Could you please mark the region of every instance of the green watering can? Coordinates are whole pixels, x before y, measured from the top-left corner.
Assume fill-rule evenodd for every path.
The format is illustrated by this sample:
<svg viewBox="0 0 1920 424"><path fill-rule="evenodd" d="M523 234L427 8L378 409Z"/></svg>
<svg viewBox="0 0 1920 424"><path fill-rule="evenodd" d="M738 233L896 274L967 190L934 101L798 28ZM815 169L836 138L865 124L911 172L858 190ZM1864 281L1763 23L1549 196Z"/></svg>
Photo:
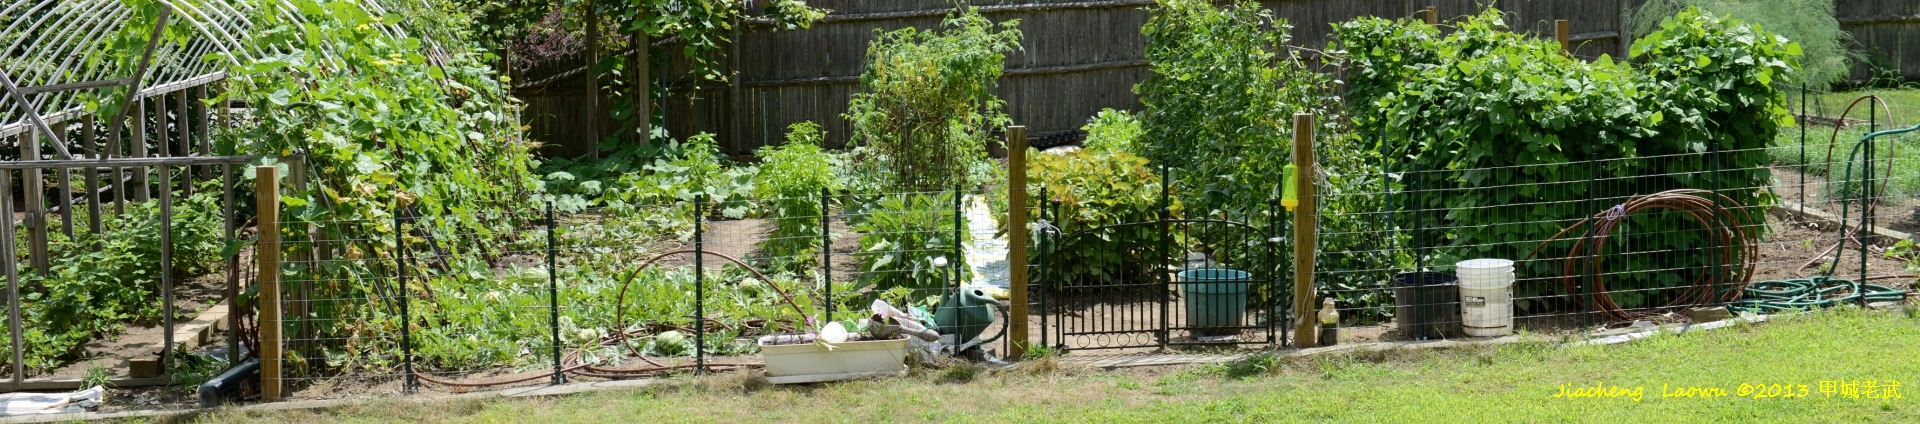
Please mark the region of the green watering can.
<svg viewBox="0 0 1920 424"><path fill-rule="evenodd" d="M1006 329L1003 325L992 337L982 340L976 340L994 321L994 315L990 310L998 310L998 315L1002 317L1008 315L1005 307L998 301L979 289L968 288L957 291L952 291L942 296L936 309L935 323L945 343L954 347L953 351L957 354L997 340L1005 335Z"/></svg>

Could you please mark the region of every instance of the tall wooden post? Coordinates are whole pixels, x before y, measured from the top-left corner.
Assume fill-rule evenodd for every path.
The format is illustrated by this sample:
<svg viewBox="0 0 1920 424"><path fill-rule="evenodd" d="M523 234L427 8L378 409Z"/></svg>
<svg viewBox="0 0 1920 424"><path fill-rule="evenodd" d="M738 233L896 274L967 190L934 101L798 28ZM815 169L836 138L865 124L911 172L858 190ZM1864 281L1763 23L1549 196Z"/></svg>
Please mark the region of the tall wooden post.
<svg viewBox="0 0 1920 424"><path fill-rule="evenodd" d="M1304 348L1317 346L1319 325L1315 322L1316 303L1313 281L1317 237L1315 184L1317 171L1313 147L1314 135L1314 119L1311 113L1299 113L1294 115L1293 161L1296 168L1296 189L1298 204L1293 211L1294 253L1294 288L1293 293L1296 331L1294 336L1295 346Z"/></svg>
<svg viewBox="0 0 1920 424"><path fill-rule="evenodd" d="M36 274L46 275L49 267L48 226L46 220L47 211L44 199L45 190L42 169L30 168L23 171L23 195L25 218L29 235L30 263ZM21 144L21 156L23 161L38 161L42 159L40 148L41 141L39 132L28 132L26 141ZM5 218L10 220L11 216Z"/></svg>
<svg viewBox="0 0 1920 424"><path fill-rule="evenodd" d="M588 100L588 108L590 112L588 121L590 138L587 144L589 148L588 157L598 159L602 134L602 118L605 113L600 107L601 86L599 77L600 73L596 71L600 58L599 22L596 1L587 1L584 21L585 21L588 79L590 86Z"/></svg>
<svg viewBox="0 0 1920 424"><path fill-rule="evenodd" d="M256 167L256 200L258 241L255 247L258 274L255 280L258 288L259 336L263 400L270 402L278 401L282 398L283 381L282 326L280 312L280 287L278 282L280 254L278 179L277 167L269 165Z"/></svg>
<svg viewBox="0 0 1920 424"><path fill-rule="evenodd" d="M1618 0L1619 4L1619 9L1617 32L1618 36L1617 40L1617 51L1615 60L1619 62L1624 63L1630 59L1631 53L1631 47L1633 40L1633 35L1630 31L1630 23L1632 16L1632 6L1634 2L1631 0Z"/></svg>
<svg viewBox="0 0 1920 424"><path fill-rule="evenodd" d="M1570 35L1570 21L1565 19L1558 19L1554 21L1555 29L1554 37L1561 47L1564 52L1571 54Z"/></svg>
<svg viewBox="0 0 1920 424"><path fill-rule="evenodd" d="M6 292L11 353L11 374L12 390L19 390L24 379L24 331L22 323L22 304L20 300L20 281L14 254L0 254L0 267L6 278ZM16 242L15 226L10 225L0 225L0 251L13 252L17 249ZM12 193L12 170L0 170L0 193ZM10 195L0 197L0 216L12 217L14 212Z"/></svg>
<svg viewBox="0 0 1920 424"><path fill-rule="evenodd" d="M650 87L651 83L650 52L651 39L645 30L636 30L634 36L635 40L635 68L631 73L635 75L636 83L633 91L637 93L635 97L636 115L640 118L638 127L640 139L638 145L645 145L651 142L651 102ZM647 12L643 9L639 13L644 21Z"/></svg>
<svg viewBox="0 0 1920 424"><path fill-rule="evenodd" d="M148 157L149 152L147 144L147 116L146 99L136 96L129 102L134 109L132 124L132 130L131 157L144 158ZM149 181L149 170L143 167L136 167L132 177L132 201L145 202L151 199L148 185Z"/></svg>
<svg viewBox="0 0 1920 424"><path fill-rule="evenodd" d="M1429 6L1424 9L1425 11L1423 18L1428 25L1433 26L1437 26L1438 22L1438 10L1437 6Z"/></svg>
<svg viewBox="0 0 1920 424"><path fill-rule="evenodd" d="M1012 346L1009 354L1014 358L1023 358L1029 345L1028 308L1029 281L1028 276L1028 242L1026 153L1027 149L1026 128L1022 126L1008 126L1006 133L1009 208L1007 225L1009 245L1008 256L1011 298L1011 311L1009 320L1009 329Z"/></svg>

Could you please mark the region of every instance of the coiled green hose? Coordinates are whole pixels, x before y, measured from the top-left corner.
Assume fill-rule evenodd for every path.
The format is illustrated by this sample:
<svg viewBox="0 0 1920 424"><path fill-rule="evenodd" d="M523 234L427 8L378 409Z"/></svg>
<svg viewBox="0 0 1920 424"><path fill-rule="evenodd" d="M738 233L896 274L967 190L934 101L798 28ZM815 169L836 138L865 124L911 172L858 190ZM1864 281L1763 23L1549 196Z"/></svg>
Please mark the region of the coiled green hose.
<svg viewBox="0 0 1920 424"><path fill-rule="evenodd" d="M1886 286L1824 276L1814 276L1800 279L1755 281L1746 287L1740 300L1725 304L1730 312L1748 312L1763 314L1831 307L1851 303L1861 303L1869 301L1900 301L1910 292Z"/></svg>

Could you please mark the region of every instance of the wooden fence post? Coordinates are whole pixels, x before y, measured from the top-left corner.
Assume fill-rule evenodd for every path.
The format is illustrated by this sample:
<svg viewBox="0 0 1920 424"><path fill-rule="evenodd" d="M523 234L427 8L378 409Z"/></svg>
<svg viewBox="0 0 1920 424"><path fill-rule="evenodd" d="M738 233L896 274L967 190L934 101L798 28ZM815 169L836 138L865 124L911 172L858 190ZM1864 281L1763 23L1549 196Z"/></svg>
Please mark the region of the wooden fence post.
<svg viewBox="0 0 1920 424"><path fill-rule="evenodd" d="M1029 345L1028 308L1028 293L1029 289L1028 262L1027 182L1026 161L1027 142L1025 126L1008 126L1006 132L1009 207L1008 214L1008 259L1011 296L1011 311L1008 325L1012 344L1009 354L1012 358L1023 358Z"/></svg>
<svg viewBox="0 0 1920 424"><path fill-rule="evenodd" d="M1314 116L1309 113L1296 113L1294 119L1293 162L1296 168L1296 189L1298 204L1293 212L1294 252L1294 279L1295 345L1302 348L1317 347L1319 325L1315 321L1316 303L1314 298L1313 279L1317 238L1315 185L1317 172L1313 148L1314 132Z"/></svg>
<svg viewBox="0 0 1920 424"><path fill-rule="evenodd" d="M0 225L0 250L8 253L0 255L0 268L4 268L6 286L11 355L12 390L19 390L24 380L24 362L23 358L24 340L19 284L16 259L12 253L17 250L15 228L10 222L14 212L10 196L0 196L0 215L8 218L7 225ZM12 170L0 170L0 193L10 193L12 189Z"/></svg>
<svg viewBox="0 0 1920 424"><path fill-rule="evenodd" d="M23 195L25 218L29 235L30 264L34 269L34 274L47 275L50 263L49 259L47 213L44 196L45 190L42 169L30 168L23 171ZM39 132L28 132L25 142L21 144L21 161L41 161L41 152L39 147L41 141ZM10 222L12 218L9 214L6 218Z"/></svg>
<svg viewBox="0 0 1920 424"><path fill-rule="evenodd" d="M138 96L131 96L130 107L134 108L131 134L132 138L131 148L132 150L131 157L140 158L147 158L149 154L147 143L147 117L146 99ZM139 202L145 202L151 199L148 185L149 181L149 172L145 167L134 168L132 179L132 200Z"/></svg>
<svg viewBox="0 0 1920 424"><path fill-rule="evenodd" d="M258 275L257 274L259 319L258 324L261 365L262 397L264 401L273 402L281 400L283 384L282 349L279 282L280 242L278 211L279 207L277 166L256 166L256 194L258 242L255 247Z"/></svg>
<svg viewBox="0 0 1920 424"><path fill-rule="evenodd" d="M1624 63L1630 59L1631 47L1633 36L1630 31L1631 27L1632 11L1632 0L1618 0L1620 10L1618 17L1617 34L1617 57L1614 59L1619 62Z"/></svg>
<svg viewBox="0 0 1920 424"><path fill-rule="evenodd" d="M1570 21L1566 19L1558 19L1554 21L1555 29L1554 37L1565 53L1571 54L1570 35Z"/></svg>
<svg viewBox="0 0 1920 424"><path fill-rule="evenodd" d="M587 66L587 73L589 84L588 108L590 112L588 122L591 139L588 144L588 157L594 159L600 158L600 145L602 133L602 117L604 113L600 107L601 99L600 74L596 69L600 60L599 16L596 1L588 0L585 6L585 27Z"/></svg>
<svg viewBox="0 0 1920 424"><path fill-rule="evenodd" d="M1429 6L1424 9L1425 13L1423 18L1428 25L1433 26L1437 26L1438 22L1438 10L1437 6Z"/></svg>

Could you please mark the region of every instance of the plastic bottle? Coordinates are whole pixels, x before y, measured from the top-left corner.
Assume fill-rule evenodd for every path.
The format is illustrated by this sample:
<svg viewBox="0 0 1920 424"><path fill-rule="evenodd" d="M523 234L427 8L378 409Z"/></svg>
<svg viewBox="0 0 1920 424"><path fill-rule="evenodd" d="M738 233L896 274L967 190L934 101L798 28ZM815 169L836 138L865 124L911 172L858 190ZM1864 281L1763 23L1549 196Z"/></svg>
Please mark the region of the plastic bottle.
<svg viewBox="0 0 1920 424"><path fill-rule="evenodd" d="M1330 346L1338 344L1338 328L1339 316L1333 299L1331 297L1324 299L1322 307L1318 314L1321 326L1320 336L1318 344L1321 346Z"/></svg>

